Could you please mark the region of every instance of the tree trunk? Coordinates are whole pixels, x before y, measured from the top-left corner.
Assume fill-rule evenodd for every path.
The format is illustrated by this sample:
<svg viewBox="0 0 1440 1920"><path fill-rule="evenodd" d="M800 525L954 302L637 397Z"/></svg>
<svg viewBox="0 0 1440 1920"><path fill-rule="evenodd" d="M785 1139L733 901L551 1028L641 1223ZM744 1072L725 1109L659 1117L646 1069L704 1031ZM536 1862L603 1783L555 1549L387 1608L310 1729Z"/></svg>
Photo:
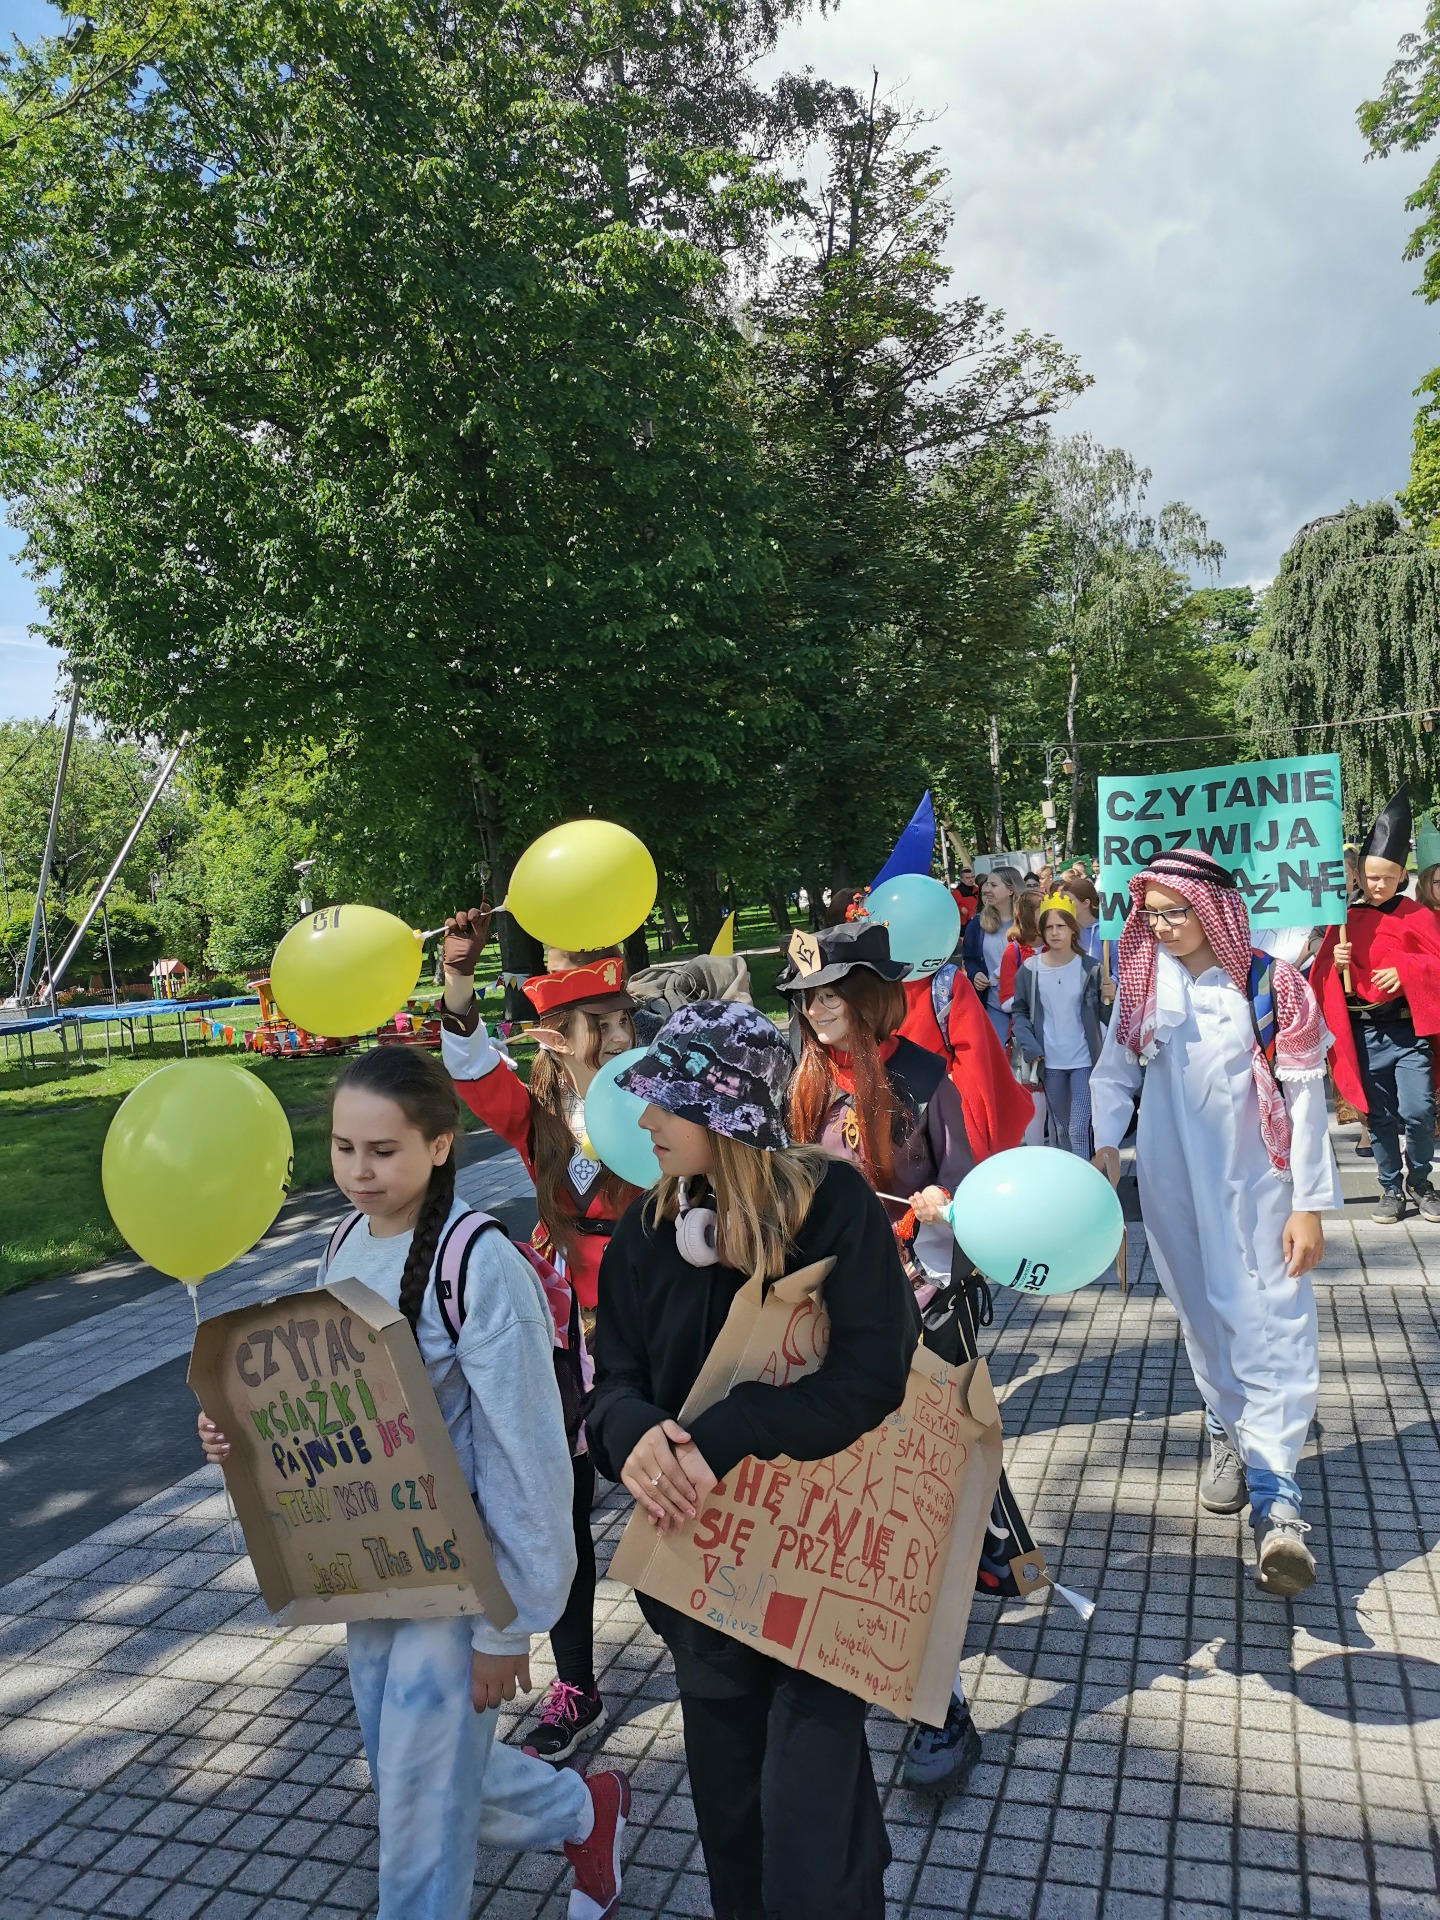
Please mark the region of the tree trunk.
<svg viewBox="0 0 1440 1920"><path fill-rule="evenodd" d="M687 903L690 937L699 952L708 952L725 918L719 891L717 876L713 870L704 870L692 876L687 891Z"/></svg>
<svg viewBox="0 0 1440 1920"><path fill-rule="evenodd" d="M623 951L629 969L632 973L646 969L650 962L646 929L643 925L623 941Z"/></svg>
<svg viewBox="0 0 1440 1920"><path fill-rule="evenodd" d="M545 971L545 954L542 945L520 927L510 913L497 915L497 923L502 972L506 979L504 995L504 1017L507 1021L530 1020L535 1017L534 1010L517 983L512 985L512 976L528 977Z"/></svg>
<svg viewBox="0 0 1440 1920"><path fill-rule="evenodd" d="M765 886L764 897L773 922L783 940L787 939L793 930L793 924L791 920L786 900L779 886L772 883Z"/></svg>
<svg viewBox="0 0 1440 1920"><path fill-rule="evenodd" d="M683 935L672 905L668 899L662 899L661 908L664 930L662 938L662 952L673 951L681 942Z"/></svg>
<svg viewBox="0 0 1440 1920"><path fill-rule="evenodd" d="M1069 802L1064 848L1067 859L1073 855L1077 825L1080 783L1080 762L1076 736L1076 711L1080 681L1079 656L1072 654L1066 708L1067 746L1072 765Z"/></svg>

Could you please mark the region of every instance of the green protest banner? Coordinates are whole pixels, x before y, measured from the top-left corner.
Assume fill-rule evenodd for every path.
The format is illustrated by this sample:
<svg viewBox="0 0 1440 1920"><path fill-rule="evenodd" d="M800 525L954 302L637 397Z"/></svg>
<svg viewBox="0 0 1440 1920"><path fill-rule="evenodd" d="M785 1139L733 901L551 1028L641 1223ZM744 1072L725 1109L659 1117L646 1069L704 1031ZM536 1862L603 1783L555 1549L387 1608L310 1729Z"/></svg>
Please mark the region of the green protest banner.
<svg viewBox="0 0 1440 1920"><path fill-rule="evenodd" d="M1104 938L1117 938L1129 905L1128 880L1163 852L1182 847L1203 849L1235 873L1255 930L1338 924L1346 918L1339 756L1315 754L1169 774L1099 779L1101 933Z"/></svg>

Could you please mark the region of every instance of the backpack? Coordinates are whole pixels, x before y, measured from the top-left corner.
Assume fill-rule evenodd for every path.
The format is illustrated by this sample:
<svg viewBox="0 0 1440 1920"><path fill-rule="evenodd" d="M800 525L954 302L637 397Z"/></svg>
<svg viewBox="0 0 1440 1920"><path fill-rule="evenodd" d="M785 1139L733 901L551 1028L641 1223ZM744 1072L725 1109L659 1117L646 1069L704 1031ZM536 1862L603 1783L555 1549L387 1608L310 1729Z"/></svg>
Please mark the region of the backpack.
<svg viewBox="0 0 1440 1920"><path fill-rule="evenodd" d="M510 1244L522 1255L540 1282L553 1323L553 1360L567 1439L574 1453L581 1431L586 1390L583 1340L578 1299L568 1281L533 1246L511 1240ZM504 1233L503 1223L476 1209L467 1209L447 1228L432 1265L432 1278L441 1319L454 1347L458 1342L465 1317L465 1294L470 1252L482 1234L492 1229ZM325 1255L327 1269L362 1216L357 1210L340 1221L332 1233Z"/></svg>

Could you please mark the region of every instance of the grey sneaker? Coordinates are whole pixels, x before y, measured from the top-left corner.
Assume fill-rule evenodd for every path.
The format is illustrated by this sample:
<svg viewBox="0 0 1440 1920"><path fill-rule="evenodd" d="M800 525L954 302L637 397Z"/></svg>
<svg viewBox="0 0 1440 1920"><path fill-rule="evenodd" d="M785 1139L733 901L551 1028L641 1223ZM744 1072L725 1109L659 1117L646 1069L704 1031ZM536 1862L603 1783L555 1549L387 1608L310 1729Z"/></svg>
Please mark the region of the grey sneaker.
<svg viewBox="0 0 1440 1920"><path fill-rule="evenodd" d="M1309 1529L1294 1508L1278 1501L1263 1518L1251 1520L1257 1554L1256 1585L1262 1592L1283 1598L1291 1598L1313 1585L1316 1577L1315 1560L1303 1541Z"/></svg>
<svg viewBox="0 0 1440 1920"><path fill-rule="evenodd" d="M952 1697L943 1728L916 1725L905 1748L899 1783L912 1791L944 1796L960 1792L981 1757L981 1740L966 1704Z"/></svg>
<svg viewBox="0 0 1440 1920"><path fill-rule="evenodd" d="M1244 1468L1240 1458L1226 1436L1210 1434L1210 1462L1200 1482L1199 1495L1201 1505L1209 1512L1227 1514L1240 1511L1248 1497Z"/></svg>
<svg viewBox="0 0 1440 1920"><path fill-rule="evenodd" d="M1382 1224L1400 1224L1405 1218L1408 1210L1405 1195L1398 1193L1382 1193L1372 1210L1371 1219Z"/></svg>
<svg viewBox="0 0 1440 1920"><path fill-rule="evenodd" d="M1427 1184L1424 1188L1411 1188L1411 1194L1421 1219L1431 1224L1440 1224L1440 1193Z"/></svg>

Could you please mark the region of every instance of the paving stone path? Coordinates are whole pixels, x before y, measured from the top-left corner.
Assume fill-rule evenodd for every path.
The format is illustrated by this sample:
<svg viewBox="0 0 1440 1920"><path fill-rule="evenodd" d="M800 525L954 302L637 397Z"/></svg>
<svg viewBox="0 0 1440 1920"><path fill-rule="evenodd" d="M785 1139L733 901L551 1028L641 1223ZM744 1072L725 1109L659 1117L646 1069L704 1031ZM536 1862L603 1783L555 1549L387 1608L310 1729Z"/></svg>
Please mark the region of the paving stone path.
<svg viewBox="0 0 1440 1920"><path fill-rule="evenodd" d="M903 1729L876 1715L870 1739L892 1839L891 1914L1053 1920L1206 1915L1391 1920L1440 1914L1440 1439L1440 1229L1396 1233L1337 1218L1318 1288L1324 1349L1320 1420L1300 1472L1321 1579L1288 1607L1253 1591L1244 1520L1207 1517L1198 1507L1201 1413L1175 1329L1132 1227L1130 1294L1110 1280L1062 1301L997 1297L991 1368L1004 1401L1011 1478L1061 1579L1098 1602L1088 1627L1061 1599L975 1608L963 1666L986 1751L966 1797L937 1807L892 1786ZM219 1478L176 1441L173 1484L0 1589L0 1920L72 1914L311 1920L374 1910L375 1817L337 1629L277 1629L229 1542ZM603 1580L596 1600L603 1689L614 1717L603 1751L633 1769L635 1798L624 1914L707 1915L669 1667L628 1591ZM0 1413L25 1446L66 1440L56 1398L77 1393L76 1355L88 1351L94 1392L121 1370L172 1360L188 1339L169 1292L92 1314L4 1356ZM569 1876L556 1858L481 1855L473 1910L498 1920L558 1920ZM225 1281L232 1291L306 1284L324 1219L263 1250L265 1270ZM508 1155L463 1174L475 1197L516 1189ZM625 1515L614 1494L595 1515L604 1567ZM0 1489L16 1454L0 1445Z"/></svg>

